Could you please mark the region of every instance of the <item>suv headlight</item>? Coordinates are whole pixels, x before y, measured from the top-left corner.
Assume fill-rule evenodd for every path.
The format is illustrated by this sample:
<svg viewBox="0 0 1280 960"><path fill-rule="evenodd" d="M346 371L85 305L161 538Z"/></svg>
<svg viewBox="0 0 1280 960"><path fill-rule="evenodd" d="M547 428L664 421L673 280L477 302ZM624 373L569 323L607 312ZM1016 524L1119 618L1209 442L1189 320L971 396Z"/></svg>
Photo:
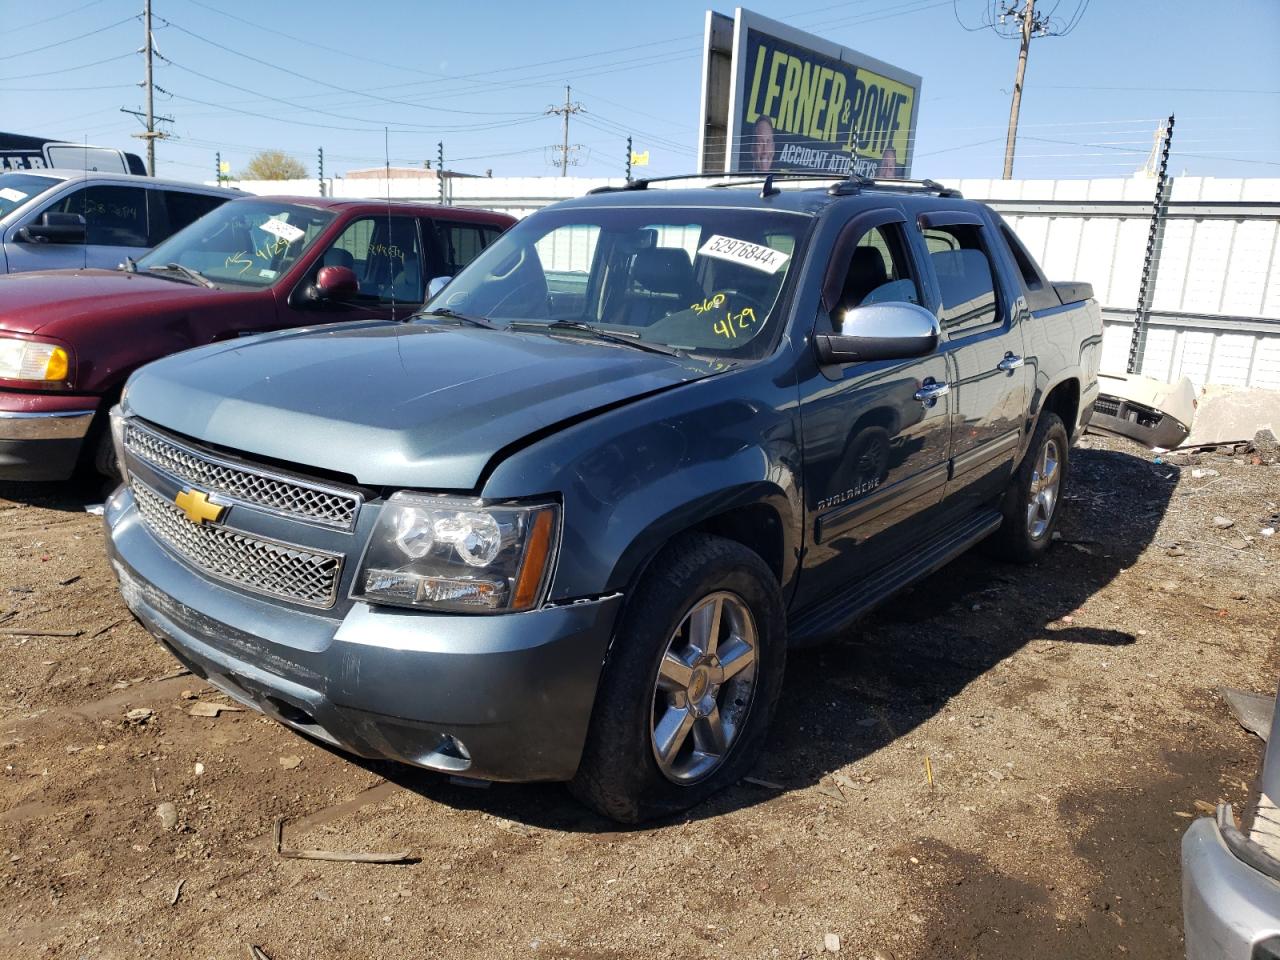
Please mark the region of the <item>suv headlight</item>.
<svg viewBox="0 0 1280 960"><path fill-rule="evenodd" d="M62 381L67 378L70 368L69 355L66 349L58 345L12 338L0 337L0 378L15 380L42 381Z"/></svg>
<svg viewBox="0 0 1280 960"><path fill-rule="evenodd" d="M360 567L352 596L373 603L446 611L477 612L513 612L529 610L541 602L549 580L559 538L560 513L557 505L548 503L532 505L486 504L478 500L398 491L383 506Z"/></svg>

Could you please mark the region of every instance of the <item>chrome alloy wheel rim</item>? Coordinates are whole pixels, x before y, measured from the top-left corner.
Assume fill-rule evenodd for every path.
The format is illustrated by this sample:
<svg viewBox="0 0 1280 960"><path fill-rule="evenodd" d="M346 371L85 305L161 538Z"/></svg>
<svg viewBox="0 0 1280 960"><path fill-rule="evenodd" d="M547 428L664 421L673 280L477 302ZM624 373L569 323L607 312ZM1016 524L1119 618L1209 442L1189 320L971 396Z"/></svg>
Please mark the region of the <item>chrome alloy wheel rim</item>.
<svg viewBox="0 0 1280 960"><path fill-rule="evenodd" d="M723 763L745 724L755 690L758 633L748 605L734 593L721 591L706 596L692 607L669 639L654 686L650 736L654 757L663 775L676 784L688 785L706 778Z"/></svg>
<svg viewBox="0 0 1280 960"><path fill-rule="evenodd" d="M1048 440L1041 451L1032 473L1027 506L1026 521L1028 534L1034 541L1043 537L1051 524L1058 499L1061 472L1059 448L1055 440Z"/></svg>

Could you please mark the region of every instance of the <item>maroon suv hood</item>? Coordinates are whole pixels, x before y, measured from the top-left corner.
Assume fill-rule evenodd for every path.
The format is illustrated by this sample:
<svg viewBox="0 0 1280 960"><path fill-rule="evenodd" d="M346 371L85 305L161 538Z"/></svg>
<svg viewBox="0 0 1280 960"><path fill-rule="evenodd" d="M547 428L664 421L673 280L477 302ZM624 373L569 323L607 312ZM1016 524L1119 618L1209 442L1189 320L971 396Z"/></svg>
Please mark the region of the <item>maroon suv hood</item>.
<svg viewBox="0 0 1280 960"><path fill-rule="evenodd" d="M175 310L185 310L214 298L238 295L226 291L121 271L92 269L79 271L65 270L40 271L0 276L0 330L65 338L72 337L86 323L97 323L124 313L141 313L152 315Z"/></svg>

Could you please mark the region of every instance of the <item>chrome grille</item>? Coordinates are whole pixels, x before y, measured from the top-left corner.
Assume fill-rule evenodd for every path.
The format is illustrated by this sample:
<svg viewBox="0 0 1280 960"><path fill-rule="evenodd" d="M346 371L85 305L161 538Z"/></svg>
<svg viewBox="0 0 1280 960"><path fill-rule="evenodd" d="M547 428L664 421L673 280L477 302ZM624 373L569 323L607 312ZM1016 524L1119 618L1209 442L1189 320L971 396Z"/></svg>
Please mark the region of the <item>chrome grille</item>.
<svg viewBox="0 0 1280 960"><path fill-rule="evenodd" d="M131 454L183 481L283 516L349 529L353 526L360 502L360 495L288 477L266 470L244 466L186 446L129 421L125 427L124 445Z"/></svg>
<svg viewBox="0 0 1280 960"><path fill-rule="evenodd" d="M141 517L150 531L190 564L203 572L244 589L315 607L328 608L335 602L342 564L341 557L247 534L220 525L191 522L173 503L134 477L131 486Z"/></svg>

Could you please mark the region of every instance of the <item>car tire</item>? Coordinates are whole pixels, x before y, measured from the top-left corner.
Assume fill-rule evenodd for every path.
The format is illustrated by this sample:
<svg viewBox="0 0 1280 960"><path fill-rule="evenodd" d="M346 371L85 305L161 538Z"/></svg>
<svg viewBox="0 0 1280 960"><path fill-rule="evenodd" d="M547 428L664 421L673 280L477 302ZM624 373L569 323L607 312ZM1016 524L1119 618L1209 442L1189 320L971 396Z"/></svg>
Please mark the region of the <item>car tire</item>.
<svg viewBox="0 0 1280 960"><path fill-rule="evenodd" d="M612 820L634 823L676 813L697 804L746 775L758 757L781 690L786 651L786 627L780 588L771 570L757 554L732 540L702 534L680 537L655 557L623 611L604 669L580 766L569 788L582 802ZM712 623L716 628L711 650L704 650ZM661 760L659 743L666 748Z"/></svg>
<svg viewBox="0 0 1280 960"><path fill-rule="evenodd" d="M1001 504L1003 521L998 531L989 541L992 554L1012 562L1027 563L1040 559L1050 547L1061 515L1061 497L1066 483L1069 454L1069 440L1064 424L1055 412L1045 410L1040 414L1032 440L1008 487Z"/></svg>

